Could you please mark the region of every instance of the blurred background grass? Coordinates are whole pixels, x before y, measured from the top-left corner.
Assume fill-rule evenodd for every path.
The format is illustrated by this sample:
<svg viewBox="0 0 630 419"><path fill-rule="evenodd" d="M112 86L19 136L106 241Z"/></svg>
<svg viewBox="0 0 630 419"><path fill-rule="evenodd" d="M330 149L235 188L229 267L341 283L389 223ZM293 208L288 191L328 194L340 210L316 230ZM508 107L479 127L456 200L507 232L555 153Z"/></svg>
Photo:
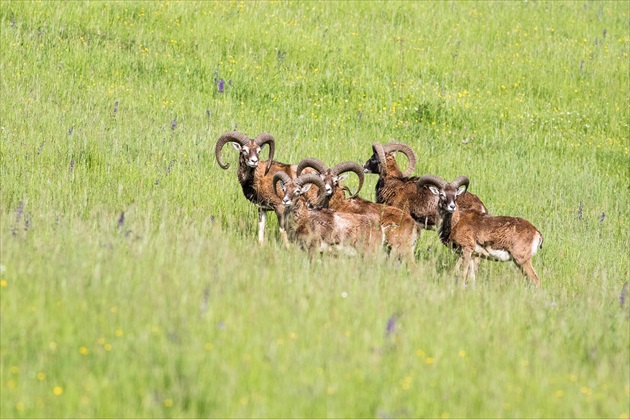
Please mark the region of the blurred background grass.
<svg viewBox="0 0 630 419"><path fill-rule="evenodd" d="M1 85L1 203L1 416L232 416L524 416L627 417L630 399L628 309L618 298L629 270L628 8L619 2L378 2L224 2L60 3L4 2L0 5ZM362 164L371 154L372 142L404 141L419 153L417 174L434 173L448 179L464 174L492 213L526 217L544 233L546 245L533 261L544 289L529 289L513 265L482 263L476 290L455 288L451 272L457 257L440 244L434 232L424 233L417 246L418 267L399 267L389 261L323 257L312 265L298 249L285 250L278 244L275 217L269 217L266 246L256 245L256 210L244 199L235 175L236 152L225 149L231 170L221 171L212 155L215 140L232 128L254 135L266 130L277 139L276 159L292 163L313 156L331 164L350 159ZM362 196L373 199L374 177L368 177Z"/></svg>

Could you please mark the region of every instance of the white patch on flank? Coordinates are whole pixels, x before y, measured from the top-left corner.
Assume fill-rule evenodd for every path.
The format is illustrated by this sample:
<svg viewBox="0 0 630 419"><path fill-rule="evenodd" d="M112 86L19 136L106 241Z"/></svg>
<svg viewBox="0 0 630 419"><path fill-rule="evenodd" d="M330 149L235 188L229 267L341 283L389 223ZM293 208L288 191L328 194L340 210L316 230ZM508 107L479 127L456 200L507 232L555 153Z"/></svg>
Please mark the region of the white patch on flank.
<svg viewBox="0 0 630 419"><path fill-rule="evenodd" d="M474 253L481 256L489 256L485 249L486 248L484 248L477 244L475 247Z"/></svg>
<svg viewBox="0 0 630 419"><path fill-rule="evenodd" d="M502 249L493 249L489 247L484 248L476 244L475 252L479 255L492 259L505 262L511 260L512 258L511 254L507 251Z"/></svg>
<svg viewBox="0 0 630 419"><path fill-rule="evenodd" d="M334 222L336 226L345 231L347 229L351 226L351 222L348 220L344 218L339 216L338 214L334 214Z"/></svg>
<svg viewBox="0 0 630 419"><path fill-rule="evenodd" d="M532 256L534 256L537 252L540 246L542 238L540 234L539 233L535 233L537 234L535 235L531 245L532 252Z"/></svg>

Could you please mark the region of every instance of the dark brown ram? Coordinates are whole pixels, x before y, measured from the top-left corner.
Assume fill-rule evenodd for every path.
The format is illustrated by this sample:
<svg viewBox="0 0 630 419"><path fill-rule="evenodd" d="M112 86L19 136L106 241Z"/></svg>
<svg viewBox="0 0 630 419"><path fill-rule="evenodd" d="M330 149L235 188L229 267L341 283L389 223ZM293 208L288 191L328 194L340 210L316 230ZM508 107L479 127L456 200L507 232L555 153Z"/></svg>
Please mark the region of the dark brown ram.
<svg viewBox="0 0 630 419"><path fill-rule="evenodd" d="M221 156L222 149L226 143L232 143L235 149L239 152L239 156L237 172L238 180L241 185L245 197L258 208L258 239L260 243L264 243L264 232L267 211L273 211L277 214L280 230L280 234L284 242L288 244L283 220L284 208L280 198L276 195L272 181L275 174L281 172L292 178L295 174L296 166L282 163L273 160L275 148L275 140L270 134L262 133L252 140L246 134L235 131L224 133L218 140L215 149L216 160L222 169L229 169L229 163L223 163ZM260 162L260 152L266 144L269 148L269 157L267 161Z"/></svg>
<svg viewBox="0 0 630 419"><path fill-rule="evenodd" d="M376 202L394 206L409 212L414 219L423 229L436 229L440 220L440 216L438 208L438 199L429 189L427 185L418 185L419 177L407 177L415 167L417 160L416 155L410 147L402 143L396 142L383 145L377 142L372 145L373 154L363 166L365 173L372 173L380 175L376 187ZM479 198L471 193L467 193L459 202L460 210L465 211L475 211L487 213L487 209ZM403 173L398 166L395 156L396 152L401 152L409 159L409 168Z"/></svg>

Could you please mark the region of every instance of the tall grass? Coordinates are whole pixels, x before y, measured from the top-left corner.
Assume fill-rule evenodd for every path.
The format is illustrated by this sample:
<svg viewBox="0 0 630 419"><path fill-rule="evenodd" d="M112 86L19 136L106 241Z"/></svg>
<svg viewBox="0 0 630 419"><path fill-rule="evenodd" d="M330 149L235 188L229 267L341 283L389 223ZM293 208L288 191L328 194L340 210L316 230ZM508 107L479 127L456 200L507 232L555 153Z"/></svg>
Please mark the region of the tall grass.
<svg viewBox="0 0 630 419"><path fill-rule="evenodd" d="M196 417L396 416L629 417L629 296L621 291L629 272L629 115L628 6L620 2L173 2L0 3L0 136L0 293L0 410L3 417L149 416ZM253 136L266 130L277 139L276 159L293 163L311 155L331 164L346 160L362 163L371 155L371 143L394 139L410 144L420 156L416 174L435 173L449 180L464 174L492 213L526 217L544 233L544 248L533 261L544 287L535 291L510 264L482 263L475 288L460 289L453 281L454 254L440 244L434 232L424 232L417 246L417 266L400 266L389 260L323 256L312 262L299 249L284 249L278 241L276 217L269 217L266 245L256 245L256 210L243 196L235 176L236 154L226 147L227 172L217 166L212 150L219 135L235 128ZM362 195L371 199L376 178L368 177Z"/></svg>

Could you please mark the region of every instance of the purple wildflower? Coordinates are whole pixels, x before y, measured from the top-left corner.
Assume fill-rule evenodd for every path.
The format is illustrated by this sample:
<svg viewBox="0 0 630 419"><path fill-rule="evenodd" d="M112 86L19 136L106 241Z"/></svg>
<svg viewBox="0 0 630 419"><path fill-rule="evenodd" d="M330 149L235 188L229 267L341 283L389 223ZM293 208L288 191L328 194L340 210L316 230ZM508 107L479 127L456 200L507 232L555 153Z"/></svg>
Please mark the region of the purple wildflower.
<svg viewBox="0 0 630 419"><path fill-rule="evenodd" d="M16 223L18 223L20 221L23 214L23 209L24 205L23 201L20 201L16 210Z"/></svg>
<svg viewBox="0 0 630 419"><path fill-rule="evenodd" d="M171 123L171 130L175 130L175 129L177 126L177 119L175 118Z"/></svg>
<svg viewBox="0 0 630 419"><path fill-rule="evenodd" d="M209 303L210 295L210 287L208 286L204 289L203 293L203 297L202 300L200 304L200 311L203 316L207 313Z"/></svg>
<svg viewBox="0 0 630 419"><path fill-rule="evenodd" d="M600 217L600 222L603 222L605 218L605 216L606 216L604 212L603 211Z"/></svg>
<svg viewBox="0 0 630 419"><path fill-rule="evenodd" d="M583 206L582 202L580 202L578 210L578 219L581 220L583 219Z"/></svg>
<svg viewBox="0 0 630 419"><path fill-rule="evenodd" d="M606 37L607 31L605 28L603 32L603 37Z"/></svg>
<svg viewBox="0 0 630 419"><path fill-rule="evenodd" d="M71 127L68 131L68 136L72 136L73 132L73 129L75 128Z"/></svg>
<svg viewBox="0 0 630 419"><path fill-rule="evenodd" d="M166 170L166 176L168 176L169 172L170 174L171 169L173 166L173 164L178 160L174 159L169 163L169 165Z"/></svg>
<svg viewBox="0 0 630 419"><path fill-rule="evenodd" d="M72 172L73 172L74 164L75 164L74 159L71 159L70 164L69 171Z"/></svg>
<svg viewBox="0 0 630 419"><path fill-rule="evenodd" d="M386 336L390 336L394 331L396 326L397 320L397 315L393 315L388 319L386 327Z"/></svg>
<svg viewBox="0 0 630 419"><path fill-rule="evenodd" d="M16 210L16 224L12 230L12 235L15 236L17 235L17 225L20 221L22 217L23 213L23 205L24 207L23 201L20 201Z"/></svg>
<svg viewBox="0 0 630 419"><path fill-rule="evenodd" d="M114 106L113 113L116 114L118 109L119 102L117 100L114 104Z"/></svg>
<svg viewBox="0 0 630 419"><path fill-rule="evenodd" d="M124 210L122 213L121 211L118 221L118 229L121 230L123 228L125 216Z"/></svg>
<svg viewBox="0 0 630 419"><path fill-rule="evenodd" d="M225 82L223 79L219 79L217 83L218 87L217 86L217 91L218 93L222 93L224 92L224 88Z"/></svg>
<svg viewBox="0 0 630 419"><path fill-rule="evenodd" d="M208 117L210 116L210 110L208 109L207 108L205 112Z"/></svg>
<svg viewBox="0 0 630 419"><path fill-rule="evenodd" d="M628 292L628 283L626 282L623 287L621 293L620 291L619 298L620 306L623 308L625 302L625 298Z"/></svg>

